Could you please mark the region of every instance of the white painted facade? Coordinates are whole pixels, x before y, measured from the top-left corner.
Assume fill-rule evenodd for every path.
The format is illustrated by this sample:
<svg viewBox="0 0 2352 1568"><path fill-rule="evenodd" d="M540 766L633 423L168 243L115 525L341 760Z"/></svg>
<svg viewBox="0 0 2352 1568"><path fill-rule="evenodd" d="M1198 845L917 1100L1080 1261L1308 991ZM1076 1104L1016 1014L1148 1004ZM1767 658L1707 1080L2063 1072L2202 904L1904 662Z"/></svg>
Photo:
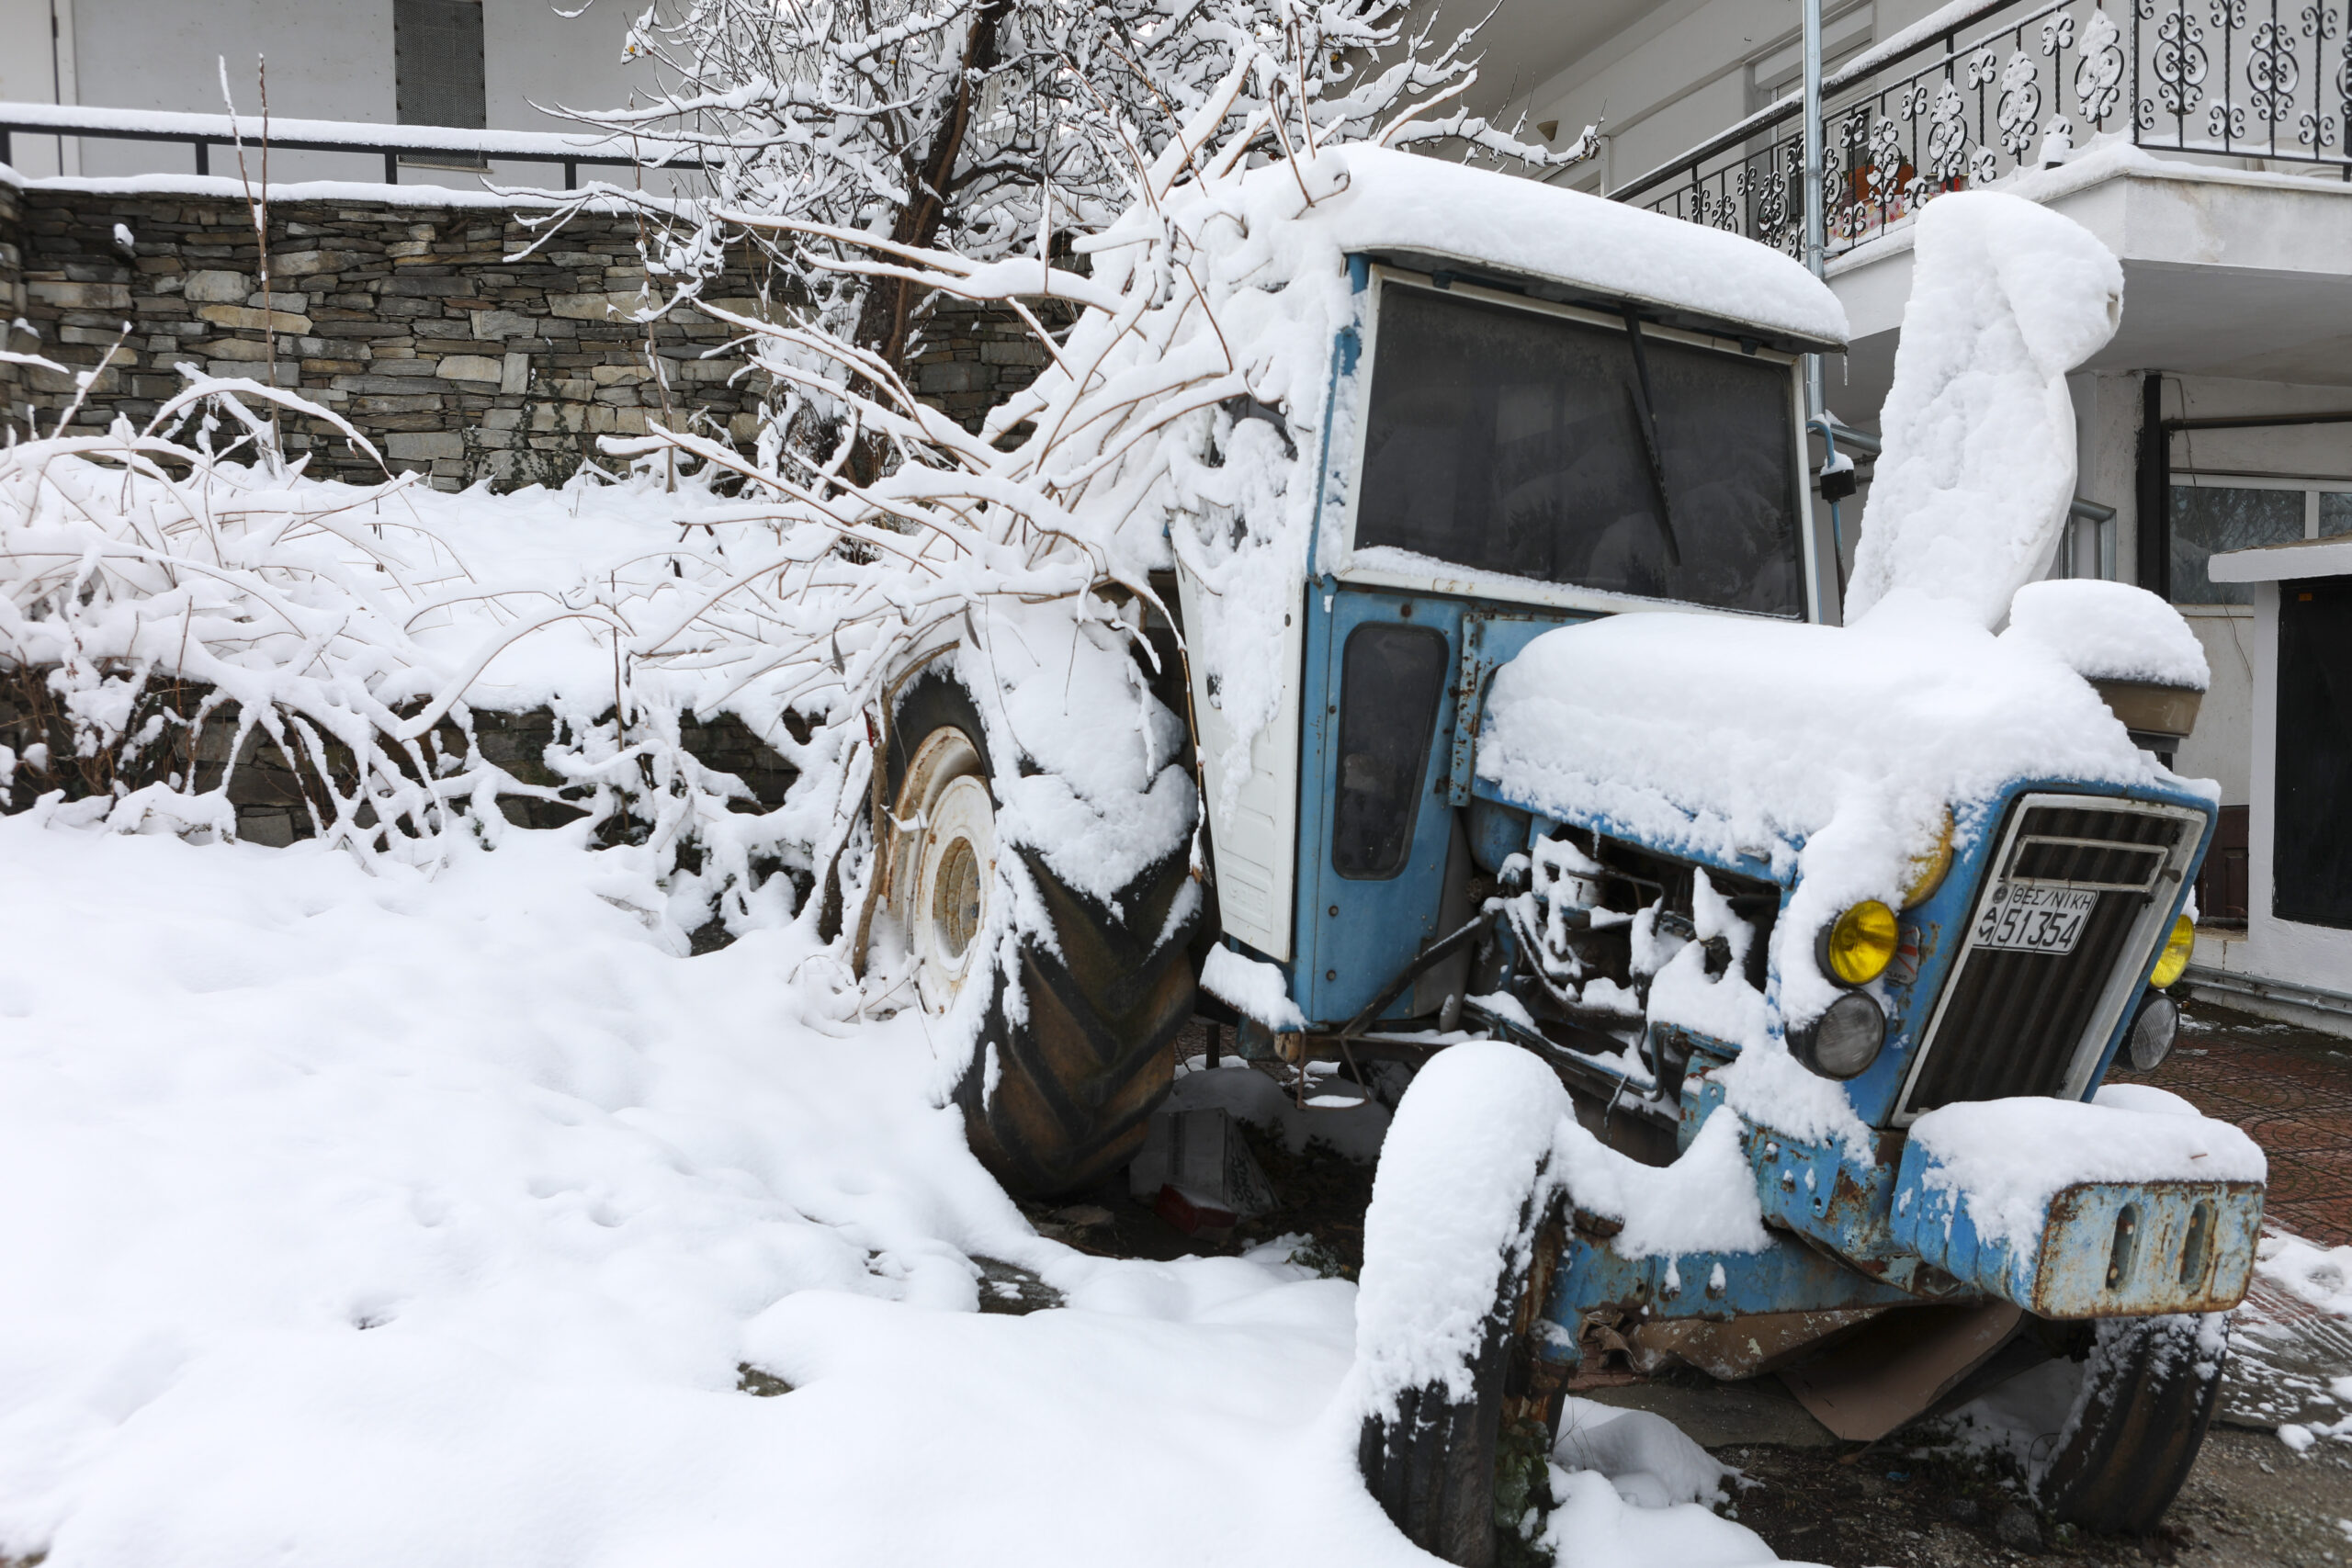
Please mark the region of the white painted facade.
<svg viewBox="0 0 2352 1568"><path fill-rule="evenodd" d="M222 70L241 116L258 115L257 66L266 57L270 109L277 116L390 125L398 121L392 0L322 4L316 0L0 0L0 100L215 114L223 113ZM638 8L594 4L567 18L545 0L482 0L486 118L490 130L552 131L576 129L541 107L605 107L624 104L649 78L622 60L625 29ZM192 153L170 143L19 135L12 160L26 177L192 172ZM273 152L271 179L379 181L382 160L365 154ZM482 172L405 164L401 182L481 188ZM493 162L488 176L499 184L560 184L549 166Z"/></svg>

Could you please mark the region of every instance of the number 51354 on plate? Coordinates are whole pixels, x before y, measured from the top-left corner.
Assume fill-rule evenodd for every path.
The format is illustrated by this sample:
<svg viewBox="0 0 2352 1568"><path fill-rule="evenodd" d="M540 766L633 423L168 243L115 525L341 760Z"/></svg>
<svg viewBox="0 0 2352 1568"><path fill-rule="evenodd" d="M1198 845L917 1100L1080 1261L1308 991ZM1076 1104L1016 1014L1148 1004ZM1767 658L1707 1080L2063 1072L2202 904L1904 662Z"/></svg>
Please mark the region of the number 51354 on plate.
<svg viewBox="0 0 2352 1568"><path fill-rule="evenodd" d="M2092 889L1999 885L1973 933L1976 946L2057 954L2070 953L2079 940L2086 918L2097 906L2098 894Z"/></svg>

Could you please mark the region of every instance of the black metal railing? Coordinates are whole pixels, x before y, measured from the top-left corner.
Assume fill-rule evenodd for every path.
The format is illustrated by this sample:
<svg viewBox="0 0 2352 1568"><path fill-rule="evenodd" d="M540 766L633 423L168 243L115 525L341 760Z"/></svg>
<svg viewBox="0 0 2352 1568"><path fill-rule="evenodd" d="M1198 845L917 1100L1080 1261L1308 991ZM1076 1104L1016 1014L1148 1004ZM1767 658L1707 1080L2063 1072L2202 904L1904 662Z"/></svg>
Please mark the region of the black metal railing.
<svg viewBox="0 0 2352 1568"><path fill-rule="evenodd" d="M2021 5L1996 0L1870 51L1825 80L1823 193L1829 254L1862 245L1941 192L1987 185L2017 171L2065 161L2099 134L2125 134L2140 148L2330 166L2352 181L2352 40L2346 38L2346 0L2121 0L2113 10L2097 0L2049 0ZM1787 97L1611 193L1616 198L1747 236L1801 256L1804 218L1802 101Z"/></svg>
<svg viewBox="0 0 2352 1568"><path fill-rule="evenodd" d="M490 160L561 167L564 189L576 189L582 168L636 168L694 171L706 167L700 157L672 145L590 132L574 134L280 118L266 127L272 151L326 152L380 157L383 183L398 184L403 161L442 168L487 167ZM211 149L244 145L250 160L262 147L266 124L257 118L51 105L0 102L0 164L12 164L15 137L118 140L181 144L190 148L195 175L211 174Z"/></svg>

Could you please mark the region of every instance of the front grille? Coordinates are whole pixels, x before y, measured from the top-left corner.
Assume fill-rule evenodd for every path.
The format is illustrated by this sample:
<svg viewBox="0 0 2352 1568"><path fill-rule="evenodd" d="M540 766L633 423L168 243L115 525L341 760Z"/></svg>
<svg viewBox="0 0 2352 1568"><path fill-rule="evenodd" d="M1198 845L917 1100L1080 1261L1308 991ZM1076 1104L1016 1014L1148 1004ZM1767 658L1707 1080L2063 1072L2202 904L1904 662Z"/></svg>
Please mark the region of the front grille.
<svg viewBox="0 0 2352 1568"><path fill-rule="evenodd" d="M2094 1028L2102 1042L2114 1024L2118 966L2148 961L2150 906L2168 894L2196 824L2187 813L2052 803L2046 795L2028 801L2016 815L1961 938L1965 945L1904 1099L1903 1120L1952 1101L2065 1094ZM2010 885L2068 887L2096 892L2074 951L2057 954L1978 946L1977 923L2005 876Z"/></svg>

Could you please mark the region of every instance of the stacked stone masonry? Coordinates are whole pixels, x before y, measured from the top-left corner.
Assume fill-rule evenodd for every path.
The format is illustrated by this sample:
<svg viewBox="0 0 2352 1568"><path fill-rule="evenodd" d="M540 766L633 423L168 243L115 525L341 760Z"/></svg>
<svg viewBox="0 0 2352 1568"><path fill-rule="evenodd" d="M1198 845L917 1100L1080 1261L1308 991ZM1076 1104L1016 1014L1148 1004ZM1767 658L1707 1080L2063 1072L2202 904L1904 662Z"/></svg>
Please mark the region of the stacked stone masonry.
<svg viewBox="0 0 2352 1568"><path fill-rule="evenodd" d="M750 442L765 381L729 348L734 330L692 310L674 310L650 326L629 320L646 297L636 220L624 213L582 214L549 236L543 223L485 206L429 207L342 200L273 201L268 211L269 288L263 289L252 211L240 197L114 193L0 183L0 299L12 323L7 346L85 367L112 355L74 425L101 429L119 414L142 424L183 383L179 364L289 388L340 414L379 446L393 471L424 470L445 490L488 477L505 485L567 479L603 434L642 433L650 418ZM1035 375L1046 356L1015 322L959 306L932 322L915 368L918 393L967 424ZM52 373L0 367L9 431L49 433L74 395L70 382ZM292 419L284 432L290 451L311 454L313 473L361 481L381 477L373 463L322 422ZM759 311L757 279L739 270L711 291L714 301L747 314Z"/></svg>
<svg viewBox="0 0 2352 1568"><path fill-rule="evenodd" d="M102 425L119 413L142 423L182 384L177 365L285 386L342 415L379 446L394 470L424 469L446 489L488 476L506 481L569 476L598 434L641 432L668 398L673 420L698 413L723 429L738 426L758 400L738 357L703 358L729 343L731 330L702 315L677 311L650 329L630 320L644 283L634 220L612 213L578 217L552 236L495 209L390 206L335 201L274 202L269 212L269 288L263 289L252 213L241 198L92 193L30 186L18 191L14 237L31 343L15 342L67 364L94 365L116 349L76 424ZM380 476L371 462L322 423L295 420L285 434L290 450L314 452L313 471L360 480ZM28 378L34 415L46 432L73 394L62 378L35 371ZM723 294L751 296L750 279L729 279ZM21 393L11 423L25 423Z"/></svg>

